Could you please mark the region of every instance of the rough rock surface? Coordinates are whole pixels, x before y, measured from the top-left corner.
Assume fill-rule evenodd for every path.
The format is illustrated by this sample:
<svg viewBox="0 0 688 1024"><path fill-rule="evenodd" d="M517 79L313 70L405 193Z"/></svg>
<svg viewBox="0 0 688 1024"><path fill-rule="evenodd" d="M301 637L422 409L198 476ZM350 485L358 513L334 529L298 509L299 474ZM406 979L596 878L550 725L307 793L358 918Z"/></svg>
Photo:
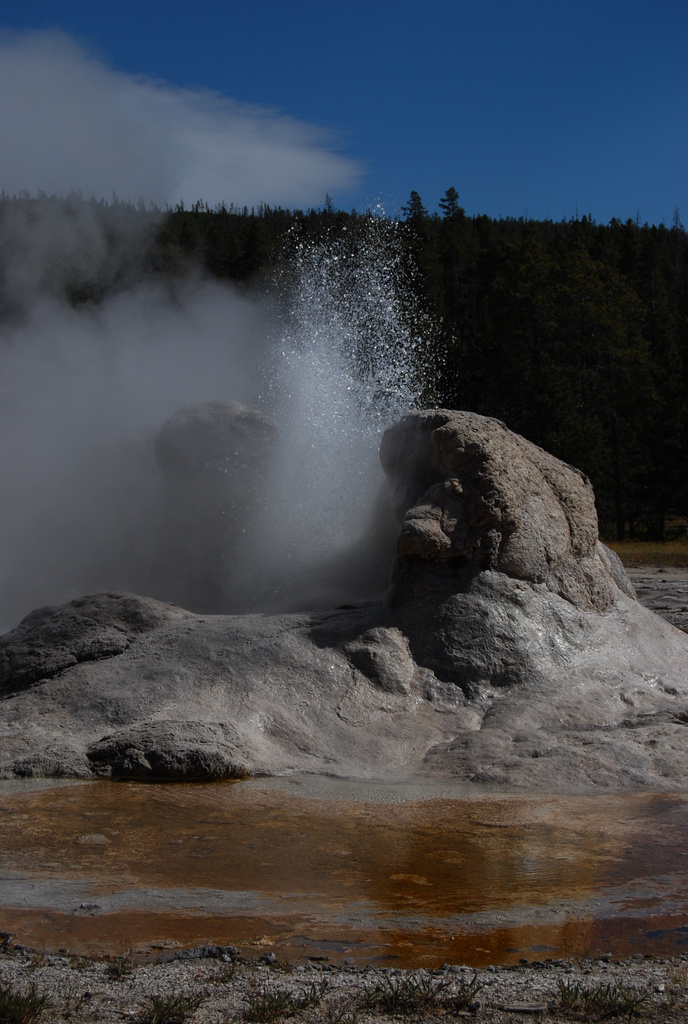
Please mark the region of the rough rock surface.
<svg viewBox="0 0 688 1024"><path fill-rule="evenodd" d="M436 410L408 415L383 436L381 460L393 489L396 512L403 518L393 581L393 601L399 603L423 588L422 579L436 580L437 568L466 569L474 575L483 570L494 570L512 578L539 584L581 609L602 611L613 603L615 590L620 586L630 597L635 595L615 555L598 546L598 527L592 487L585 476L509 430L499 421L469 413Z"/></svg>
<svg viewBox="0 0 688 1024"><path fill-rule="evenodd" d="M122 653L128 648L132 639L161 625L170 618L187 619L189 614L180 609L167 608L156 602L125 594L110 593L80 598L62 607L47 606L34 611L24 618L19 629L6 634L0 648L0 694L9 696L38 682L52 677L81 662L96 661Z"/></svg>
<svg viewBox="0 0 688 1024"><path fill-rule="evenodd" d="M598 543L592 489L582 475L491 420L471 414L436 410L409 415L384 436L381 453L401 523L388 600L293 615L203 616L134 595L104 594L33 613L0 641L0 773L212 778L301 771L357 777L411 777L424 773L500 785L682 788L688 784L688 637L639 604L618 559Z"/></svg>

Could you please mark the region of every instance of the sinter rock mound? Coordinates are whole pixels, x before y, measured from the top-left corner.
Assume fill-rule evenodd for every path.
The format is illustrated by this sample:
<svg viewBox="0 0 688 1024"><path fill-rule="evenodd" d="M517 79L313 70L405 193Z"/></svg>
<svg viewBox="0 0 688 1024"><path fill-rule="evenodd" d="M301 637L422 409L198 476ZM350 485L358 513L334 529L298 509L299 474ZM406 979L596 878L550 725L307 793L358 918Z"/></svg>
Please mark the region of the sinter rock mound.
<svg viewBox="0 0 688 1024"><path fill-rule="evenodd" d="M474 573L490 569L514 578L540 584L581 609L603 611L612 604L617 586L631 597L636 596L617 558L598 543L598 527L592 487L585 476L507 429L502 422L468 413L439 410L412 414L385 433L381 448L381 461L391 485L395 510L402 521L393 584L393 602L399 602L423 588L422 578L435 590L437 577L466 567Z"/></svg>
<svg viewBox="0 0 688 1024"><path fill-rule="evenodd" d="M254 773L316 772L355 777L411 778L422 774L503 785L682 788L688 784L685 738L688 721L688 637L639 604L618 559L598 542L593 495L587 478L490 419L467 413L435 410L410 414L385 434L380 451L400 525L387 600L300 614L203 616L147 598L124 594L98 594L59 608L38 609L0 640L0 774L183 778L222 778Z"/></svg>

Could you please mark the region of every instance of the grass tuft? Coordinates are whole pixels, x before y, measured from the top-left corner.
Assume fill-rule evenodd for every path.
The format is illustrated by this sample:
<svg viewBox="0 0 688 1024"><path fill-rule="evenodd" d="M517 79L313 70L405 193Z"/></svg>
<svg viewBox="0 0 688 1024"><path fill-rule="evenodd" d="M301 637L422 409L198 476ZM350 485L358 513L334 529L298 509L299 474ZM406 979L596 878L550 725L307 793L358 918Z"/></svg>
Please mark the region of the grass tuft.
<svg viewBox="0 0 688 1024"><path fill-rule="evenodd" d="M453 1013L461 1013L467 1011L476 1009L476 998L479 992L486 987L486 982L479 982L477 972L469 982L461 981L456 988L443 999L443 1005Z"/></svg>
<svg viewBox="0 0 688 1024"><path fill-rule="evenodd" d="M279 990L262 990L249 996L247 1005L242 1012L241 1019L252 1024L269 1024L282 1016L293 1014L297 1009L296 1001L292 995L287 992Z"/></svg>
<svg viewBox="0 0 688 1024"><path fill-rule="evenodd" d="M385 977L372 988L365 991L363 1001L365 1008L386 1014L408 1014L440 1007L442 1001L442 996L448 987L448 981L434 979L430 976L409 974L400 978Z"/></svg>
<svg viewBox="0 0 688 1024"><path fill-rule="evenodd" d="M328 983L324 981L319 984L313 983L299 994L295 995L282 990L263 989L250 995L248 1002L241 1016L241 1020L255 1024L268 1024L284 1016L290 1016L319 1006L328 987Z"/></svg>
<svg viewBox="0 0 688 1024"><path fill-rule="evenodd" d="M177 996L151 996L148 1000L148 1005L142 1008L135 1018L136 1024L185 1024L202 1002L202 997L190 997L179 995Z"/></svg>
<svg viewBox="0 0 688 1024"><path fill-rule="evenodd" d="M558 984L559 992L558 1007L565 1011L583 1013L587 1019L600 1019L625 1016L629 1021L649 996L648 991L608 983L588 986L576 981L559 980Z"/></svg>
<svg viewBox="0 0 688 1024"><path fill-rule="evenodd" d="M53 1007L47 996L38 994L34 986L30 986L26 992L20 992L9 985L1 985L0 990L0 1024L32 1024L44 1012Z"/></svg>
<svg viewBox="0 0 688 1024"><path fill-rule="evenodd" d="M311 1008L317 1008L320 1004L330 985L325 979L319 983L313 983L297 997L297 1005L299 1010L303 1010Z"/></svg>
<svg viewBox="0 0 688 1024"><path fill-rule="evenodd" d="M112 980L121 980L133 972L133 963L129 960L123 957L118 957L109 962L106 969L107 977Z"/></svg>
<svg viewBox="0 0 688 1024"><path fill-rule="evenodd" d="M350 1001L346 1001L339 1005L330 1005L326 1007L322 1018L325 1024L358 1024L359 1020L359 1015L351 1006Z"/></svg>

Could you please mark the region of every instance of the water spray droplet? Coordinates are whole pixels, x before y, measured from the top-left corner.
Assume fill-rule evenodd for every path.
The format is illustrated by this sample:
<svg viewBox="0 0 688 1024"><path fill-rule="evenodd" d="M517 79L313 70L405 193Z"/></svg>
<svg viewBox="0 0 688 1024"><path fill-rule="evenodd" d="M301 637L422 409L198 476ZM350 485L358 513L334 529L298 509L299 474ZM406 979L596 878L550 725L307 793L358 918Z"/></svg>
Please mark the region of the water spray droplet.
<svg viewBox="0 0 688 1024"><path fill-rule="evenodd" d="M384 482L378 459L379 440L384 429L418 403L422 388L420 367L426 323L413 298L410 272L397 224L372 215L352 221L349 229L314 241L293 235L276 274L281 311L266 396L266 411L275 419L281 440L275 463L264 516L256 528L255 550L260 552L263 571L284 577L287 566L307 577L340 557L367 529Z"/></svg>

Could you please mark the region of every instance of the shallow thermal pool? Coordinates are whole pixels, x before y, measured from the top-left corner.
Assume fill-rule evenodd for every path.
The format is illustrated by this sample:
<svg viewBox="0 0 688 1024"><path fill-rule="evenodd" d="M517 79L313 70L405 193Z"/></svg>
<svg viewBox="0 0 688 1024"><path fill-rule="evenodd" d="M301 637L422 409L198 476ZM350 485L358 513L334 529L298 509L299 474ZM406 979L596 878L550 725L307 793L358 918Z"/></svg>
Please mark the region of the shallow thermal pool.
<svg viewBox="0 0 688 1024"><path fill-rule="evenodd" d="M31 947L123 954L211 943L234 944L253 956L266 948L290 959L320 957L339 962L437 966L444 962L480 965L606 952L616 955L682 952L688 940L688 888L685 871L688 848L688 795L640 793L531 794L486 792L441 782L408 786L295 777L211 784L74 783L70 784L0 783L0 928Z"/></svg>

